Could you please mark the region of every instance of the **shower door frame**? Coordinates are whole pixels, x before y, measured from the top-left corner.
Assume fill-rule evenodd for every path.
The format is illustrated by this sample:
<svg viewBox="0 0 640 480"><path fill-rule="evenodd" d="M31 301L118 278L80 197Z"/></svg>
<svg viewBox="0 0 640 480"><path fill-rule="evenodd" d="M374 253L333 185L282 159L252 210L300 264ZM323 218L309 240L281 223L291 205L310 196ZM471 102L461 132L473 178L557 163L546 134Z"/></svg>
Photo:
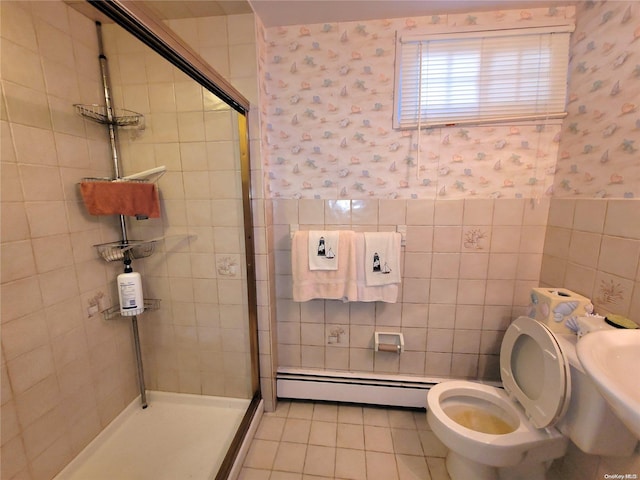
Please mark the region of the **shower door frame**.
<svg viewBox="0 0 640 480"><path fill-rule="evenodd" d="M90 4L152 49L202 86L216 95L228 105L238 112L238 124L243 212L245 253L246 259L247 292L251 373L251 389L253 396L214 480L223 480L228 478L246 435L262 398L260 388L257 325L257 302L254 237L253 232L253 217L251 199L251 172L249 148L249 130L248 121L249 101L224 78L215 71L173 32L152 14L137 2L125 2L121 0L85 0Z"/></svg>

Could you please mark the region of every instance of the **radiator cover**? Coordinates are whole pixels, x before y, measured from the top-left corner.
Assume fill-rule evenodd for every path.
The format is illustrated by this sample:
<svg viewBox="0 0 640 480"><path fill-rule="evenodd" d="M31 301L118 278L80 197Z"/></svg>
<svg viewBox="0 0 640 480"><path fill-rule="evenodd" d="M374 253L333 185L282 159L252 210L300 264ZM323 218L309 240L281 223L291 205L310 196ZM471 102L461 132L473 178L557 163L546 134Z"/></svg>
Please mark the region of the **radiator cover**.
<svg viewBox="0 0 640 480"><path fill-rule="evenodd" d="M396 375L374 374L287 368L279 368L277 374L277 398L284 398L330 401L403 407L426 408L426 399L428 390L434 385L446 379Z"/></svg>

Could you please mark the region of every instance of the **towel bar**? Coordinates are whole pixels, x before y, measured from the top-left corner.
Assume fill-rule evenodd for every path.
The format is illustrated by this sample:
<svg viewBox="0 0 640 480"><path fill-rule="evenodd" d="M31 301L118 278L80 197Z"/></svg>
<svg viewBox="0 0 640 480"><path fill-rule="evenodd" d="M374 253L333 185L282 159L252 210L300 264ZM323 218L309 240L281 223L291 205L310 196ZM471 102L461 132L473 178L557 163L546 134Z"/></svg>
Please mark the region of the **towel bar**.
<svg viewBox="0 0 640 480"><path fill-rule="evenodd" d="M147 183L152 182L154 183L158 181L166 171L166 166L160 166L130 175L118 178L98 177L88 177L82 178L82 182L128 182Z"/></svg>
<svg viewBox="0 0 640 480"><path fill-rule="evenodd" d="M406 244L407 225L397 225L396 228L396 232L400 233L401 235L401 246L405 246ZM290 238L293 239L295 232L296 232L300 229L300 225L298 224L290 224Z"/></svg>

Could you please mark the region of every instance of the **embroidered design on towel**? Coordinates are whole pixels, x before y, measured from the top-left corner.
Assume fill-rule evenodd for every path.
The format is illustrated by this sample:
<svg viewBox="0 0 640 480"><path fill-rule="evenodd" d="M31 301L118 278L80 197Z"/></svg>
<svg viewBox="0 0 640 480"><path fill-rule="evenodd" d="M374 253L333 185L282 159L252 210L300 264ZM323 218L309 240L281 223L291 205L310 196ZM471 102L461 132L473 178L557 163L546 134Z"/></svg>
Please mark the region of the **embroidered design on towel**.
<svg viewBox="0 0 640 480"><path fill-rule="evenodd" d="M376 252L374 252L373 257L373 262L372 260L373 265L372 270L373 273L388 274L392 271L387 262L385 260L384 265L382 265L379 254Z"/></svg>
<svg viewBox="0 0 640 480"><path fill-rule="evenodd" d="M317 253L318 256L326 256L325 249L325 241L324 237L320 237L319 239Z"/></svg>
<svg viewBox="0 0 640 480"><path fill-rule="evenodd" d="M340 231L309 231L308 238L308 258L310 270L337 270L340 253Z"/></svg>
<svg viewBox="0 0 640 480"><path fill-rule="evenodd" d="M327 245L325 245L325 239L324 237L320 237L318 244L317 252L317 256L320 257L325 257L325 258L330 260L335 258L335 254L332 247L329 245L327 250Z"/></svg>
<svg viewBox="0 0 640 480"><path fill-rule="evenodd" d="M395 284L401 283L400 268L400 246L401 236L396 232L364 232L365 246L365 250L363 258L363 268L367 287Z"/></svg>

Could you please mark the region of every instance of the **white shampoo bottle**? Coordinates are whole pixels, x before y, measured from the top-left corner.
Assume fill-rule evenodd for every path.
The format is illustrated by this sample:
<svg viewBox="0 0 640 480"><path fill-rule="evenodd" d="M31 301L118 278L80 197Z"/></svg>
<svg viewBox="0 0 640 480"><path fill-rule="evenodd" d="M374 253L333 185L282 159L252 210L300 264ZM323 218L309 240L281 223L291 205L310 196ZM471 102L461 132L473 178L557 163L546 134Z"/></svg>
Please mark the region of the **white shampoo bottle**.
<svg viewBox="0 0 640 480"><path fill-rule="evenodd" d="M118 275L117 280L120 308L120 312L122 316L133 316L143 313L144 309L144 305L141 275L137 272L133 272L130 259L126 259L124 273Z"/></svg>

